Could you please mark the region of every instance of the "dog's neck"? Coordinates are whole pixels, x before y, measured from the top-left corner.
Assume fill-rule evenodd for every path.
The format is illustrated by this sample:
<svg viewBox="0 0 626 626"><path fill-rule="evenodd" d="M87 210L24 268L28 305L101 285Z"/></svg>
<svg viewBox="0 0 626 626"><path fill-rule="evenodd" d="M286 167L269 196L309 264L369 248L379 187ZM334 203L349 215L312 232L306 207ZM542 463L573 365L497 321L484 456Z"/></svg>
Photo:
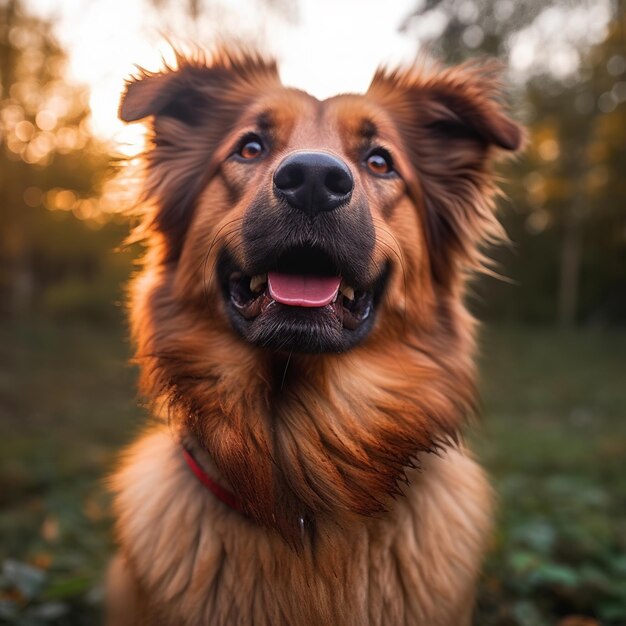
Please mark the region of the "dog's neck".
<svg viewBox="0 0 626 626"><path fill-rule="evenodd" d="M231 490L225 487L207 471L203 467L189 447L183 444L181 447L182 456L191 472L201 484L226 506L241 514L245 514L238 498Z"/></svg>
<svg viewBox="0 0 626 626"><path fill-rule="evenodd" d="M440 359L435 361L422 345L401 344L392 356L372 347L373 355L364 349L341 355L264 357L254 361L240 363L238 369L228 368L228 379L216 367L215 374L180 378L169 394L174 420L185 434L192 434L203 451L217 472L209 474L236 493L246 513L259 524L275 528L288 542L298 546L302 540L302 522L310 529L323 518L342 525L357 516L371 516L385 512L392 504L391 498L401 494L406 468L418 465L421 453L438 451L455 437L464 416L469 412L474 392L465 367L456 368Z"/></svg>
<svg viewBox="0 0 626 626"><path fill-rule="evenodd" d="M232 487L219 471L207 450L199 444L196 437L188 431L179 435L181 455L190 471L190 480L197 480L218 500L236 514L251 518L246 514L244 506ZM304 515L296 515L301 533L301 541L304 542L306 525Z"/></svg>

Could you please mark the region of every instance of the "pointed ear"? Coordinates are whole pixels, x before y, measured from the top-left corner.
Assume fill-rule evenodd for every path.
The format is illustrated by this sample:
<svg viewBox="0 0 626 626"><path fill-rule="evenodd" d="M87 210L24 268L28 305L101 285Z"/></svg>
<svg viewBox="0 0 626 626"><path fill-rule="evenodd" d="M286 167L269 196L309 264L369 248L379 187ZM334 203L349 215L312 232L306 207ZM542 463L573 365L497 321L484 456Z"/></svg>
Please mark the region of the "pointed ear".
<svg viewBox="0 0 626 626"><path fill-rule="evenodd" d="M493 63L468 64L451 68L433 66L401 71L378 71L368 92L389 112L399 131L414 176L417 180L414 190L415 202L422 205L434 280L443 285L450 284L463 266L478 269L484 260L479 248L482 243L499 239L504 235L494 215L494 197L496 190L491 164L498 156L518 150L524 142L523 130L508 115L502 100L502 86L499 78L501 65Z"/></svg>

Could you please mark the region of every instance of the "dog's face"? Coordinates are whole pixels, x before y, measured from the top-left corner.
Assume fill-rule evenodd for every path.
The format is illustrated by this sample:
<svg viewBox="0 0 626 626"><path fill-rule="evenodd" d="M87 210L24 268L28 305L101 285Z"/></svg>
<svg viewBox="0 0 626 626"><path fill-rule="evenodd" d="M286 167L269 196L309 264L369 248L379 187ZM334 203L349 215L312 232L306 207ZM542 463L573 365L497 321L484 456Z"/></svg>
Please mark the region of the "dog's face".
<svg viewBox="0 0 626 626"><path fill-rule="evenodd" d="M254 101L246 111L208 194L212 199L215 187L232 190L235 202L224 219L236 228L237 236L226 240L220 250L216 271L228 318L243 339L261 347L290 352L343 352L365 339L371 330L386 281L386 257L377 246L375 222L383 223L382 212L402 194L402 186L388 150L391 141L374 130L369 120L374 111L347 105L345 98L321 103L306 94L281 88Z"/></svg>
<svg viewBox="0 0 626 626"><path fill-rule="evenodd" d="M366 95L343 95L321 102L306 93L281 86L275 66L255 56L221 53L211 63L179 59L179 69L143 75L128 85L119 113L125 121L151 118L152 142L146 155L148 212L145 223L151 246L144 275L135 283L133 322L146 393L166 397L184 413L183 422L201 439L252 515L288 536L293 522L281 520L276 508L301 510L308 516L336 507L367 514L380 510L406 466L420 450L430 450L455 432L471 401L471 325L461 302L465 274L480 263L479 243L499 235L491 204L495 189L489 165L496 154L518 148L522 132L502 111L493 67L430 68L401 72L379 72ZM292 379L286 379L284 354L314 353L292 361Z"/></svg>
<svg viewBox="0 0 626 626"><path fill-rule="evenodd" d="M303 92L281 87L273 67L253 58L212 66L183 65L178 71L146 77L130 85L120 112L126 121L154 115L153 177L180 189L154 219L168 240L171 256L179 259L185 279L179 290L181 303L194 301L209 314L225 315L243 341L279 352L343 352L366 340L376 324L390 326L394 315L423 309L423 302L432 299L432 282L440 265L451 265L472 233L450 232L452 226L468 230L484 208L473 187L472 176L484 176L491 147L516 148L520 130L502 114L488 92L475 102L470 95L479 80L467 71L472 84L454 83L448 74L434 75L420 88L405 84L396 76L379 74L367 96L343 95L321 102ZM463 207L458 197L447 207L429 206L425 182L431 170L442 186L440 202L453 194L455 186L479 206ZM461 214L474 209L476 217ZM459 215L441 215L444 209Z"/></svg>

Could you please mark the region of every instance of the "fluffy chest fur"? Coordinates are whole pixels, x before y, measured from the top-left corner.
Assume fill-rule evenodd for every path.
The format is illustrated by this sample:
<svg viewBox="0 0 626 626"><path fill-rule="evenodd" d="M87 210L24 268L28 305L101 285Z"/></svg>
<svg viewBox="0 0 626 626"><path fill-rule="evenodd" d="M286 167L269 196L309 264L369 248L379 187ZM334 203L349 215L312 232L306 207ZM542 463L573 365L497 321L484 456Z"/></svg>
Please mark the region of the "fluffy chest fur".
<svg viewBox="0 0 626 626"><path fill-rule="evenodd" d="M119 535L124 547L125 566L117 573L133 586L141 620L132 624L204 626L297 624L302 625L440 626L470 624L473 588L488 529L491 509L491 493L481 470L463 451L450 449L442 457L430 456L424 463L424 474L415 474L404 498L397 500L390 514L378 519L363 519L344 525L328 521L319 527L314 546L307 544L297 552L287 546L273 531L260 527L223 505L197 481L184 463L179 446L166 428L145 436L127 452L126 462L114 478ZM141 598L159 599L143 606Z"/></svg>

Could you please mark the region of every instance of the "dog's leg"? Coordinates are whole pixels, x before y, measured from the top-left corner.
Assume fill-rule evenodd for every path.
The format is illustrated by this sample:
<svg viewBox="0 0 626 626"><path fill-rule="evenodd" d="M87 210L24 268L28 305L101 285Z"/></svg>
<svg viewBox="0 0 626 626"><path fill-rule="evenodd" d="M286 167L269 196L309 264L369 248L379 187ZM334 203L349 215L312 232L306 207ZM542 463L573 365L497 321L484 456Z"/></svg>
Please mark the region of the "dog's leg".
<svg viewBox="0 0 626 626"><path fill-rule="evenodd" d="M107 604L105 626L137 626L141 625L139 613L139 592L135 579L122 554L118 553L112 561L107 572L106 587Z"/></svg>

